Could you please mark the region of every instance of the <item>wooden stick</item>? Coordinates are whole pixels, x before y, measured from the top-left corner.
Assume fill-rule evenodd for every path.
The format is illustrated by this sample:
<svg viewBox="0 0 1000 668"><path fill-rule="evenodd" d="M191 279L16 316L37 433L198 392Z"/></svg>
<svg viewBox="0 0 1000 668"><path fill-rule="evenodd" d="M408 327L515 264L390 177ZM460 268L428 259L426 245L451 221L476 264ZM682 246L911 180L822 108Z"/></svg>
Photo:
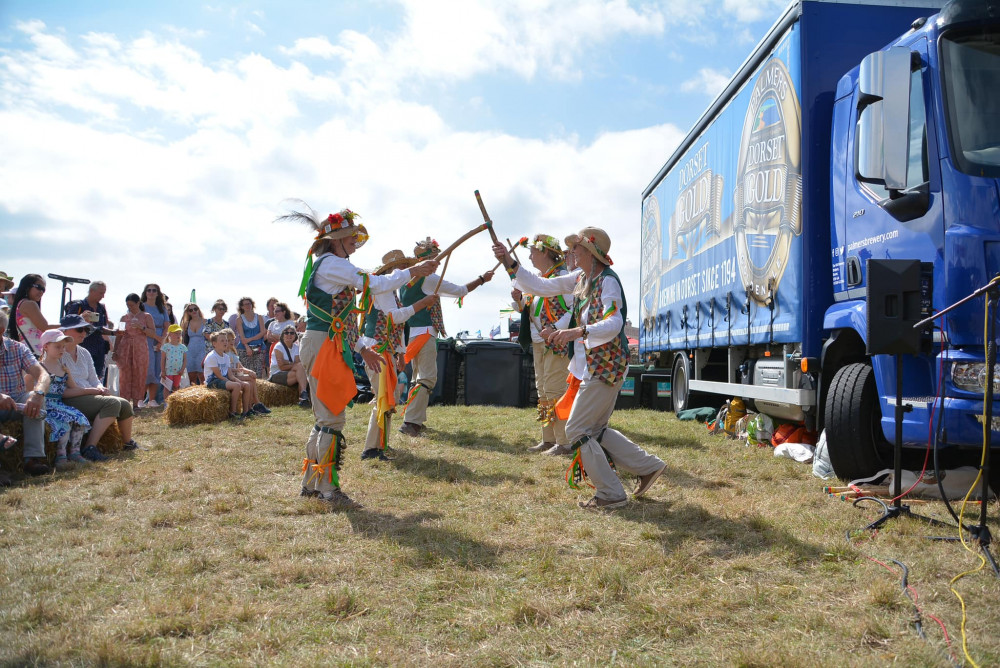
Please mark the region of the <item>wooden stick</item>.
<svg viewBox="0 0 1000 668"><path fill-rule="evenodd" d="M475 192L475 196L479 207L483 216L484 222L490 234L492 240L495 244L499 244L499 240L493 228L493 224L485 208L481 195L477 189Z"/></svg>

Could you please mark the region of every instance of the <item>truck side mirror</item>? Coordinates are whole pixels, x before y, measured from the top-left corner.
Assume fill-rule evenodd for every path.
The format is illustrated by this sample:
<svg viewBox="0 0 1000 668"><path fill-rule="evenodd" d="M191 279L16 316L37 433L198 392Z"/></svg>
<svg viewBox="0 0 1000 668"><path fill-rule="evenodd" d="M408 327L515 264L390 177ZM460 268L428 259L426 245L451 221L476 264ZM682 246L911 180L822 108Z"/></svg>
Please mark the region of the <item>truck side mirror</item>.
<svg viewBox="0 0 1000 668"><path fill-rule="evenodd" d="M860 64L857 131L855 141L855 169L858 180L883 186L890 190L900 190L906 187L909 152L909 115L911 56L908 48L895 47L870 54Z"/></svg>

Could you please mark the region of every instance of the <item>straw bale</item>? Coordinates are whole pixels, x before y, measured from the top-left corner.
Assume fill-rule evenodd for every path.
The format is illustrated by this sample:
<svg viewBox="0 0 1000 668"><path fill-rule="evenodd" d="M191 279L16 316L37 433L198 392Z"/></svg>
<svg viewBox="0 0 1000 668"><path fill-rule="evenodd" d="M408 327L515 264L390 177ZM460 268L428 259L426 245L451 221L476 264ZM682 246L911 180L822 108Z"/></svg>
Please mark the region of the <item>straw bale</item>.
<svg viewBox="0 0 1000 668"><path fill-rule="evenodd" d="M297 385L292 387L281 385L258 379L257 382L257 391L259 400L266 406L270 408L279 406L296 405L299 399Z"/></svg>
<svg viewBox="0 0 1000 668"><path fill-rule="evenodd" d="M230 406L230 393L225 390L208 389L205 385L193 385L174 392L168 397L165 414L168 424L175 426L179 426L222 422L228 418Z"/></svg>
<svg viewBox="0 0 1000 668"><path fill-rule="evenodd" d="M7 450L0 450L0 468L5 471L18 473L22 472L23 456L23 425L21 420L0 422L0 433L18 438L18 443ZM121 452L124 444L117 422L113 422L102 436L97 445L99 451L105 454L115 454ZM48 440L50 429L47 423L44 428L45 438L45 451L50 463L54 462L56 449L56 444Z"/></svg>

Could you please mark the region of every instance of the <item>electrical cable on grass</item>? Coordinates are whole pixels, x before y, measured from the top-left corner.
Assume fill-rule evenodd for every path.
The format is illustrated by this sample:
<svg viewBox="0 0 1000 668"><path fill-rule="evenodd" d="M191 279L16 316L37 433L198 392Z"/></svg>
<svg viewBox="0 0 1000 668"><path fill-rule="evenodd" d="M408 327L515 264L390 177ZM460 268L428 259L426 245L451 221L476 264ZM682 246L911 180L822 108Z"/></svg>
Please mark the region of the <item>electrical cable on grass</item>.
<svg viewBox="0 0 1000 668"><path fill-rule="evenodd" d="M933 645L924 632L922 618L924 614L917 603L919 597L915 589L908 582L909 569L906 565L895 559L889 560L898 565L902 571L901 587L905 595L909 598L914 611L912 622L918 636L932 647L950 664L955 666L962 665L956 659L952 651L951 638L944 623L938 617L929 614L925 615L936 622L942 630L948 650L947 654ZM872 497L862 497L854 501L852 505L857 506L863 501L873 501L881 505L884 511L888 512L888 506L883 500ZM863 555L867 559L882 566L891 572L894 572L888 565L877 559L867 555ZM861 530L846 530L846 541L853 546L852 537ZM877 529L869 535L869 539L874 539L878 532Z"/></svg>

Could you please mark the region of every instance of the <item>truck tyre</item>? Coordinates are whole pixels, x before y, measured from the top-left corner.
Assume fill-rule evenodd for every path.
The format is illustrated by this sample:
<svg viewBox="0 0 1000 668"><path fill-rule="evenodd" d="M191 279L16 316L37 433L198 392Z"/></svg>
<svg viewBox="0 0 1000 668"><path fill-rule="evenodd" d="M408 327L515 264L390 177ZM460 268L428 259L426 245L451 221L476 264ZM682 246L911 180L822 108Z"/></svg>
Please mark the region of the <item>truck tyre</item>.
<svg viewBox="0 0 1000 668"><path fill-rule="evenodd" d="M687 366L682 357L677 357L674 362L671 375L671 393L672 407L675 415L689 408L690 398L688 384Z"/></svg>
<svg viewBox="0 0 1000 668"><path fill-rule="evenodd" d="M863 363L854 363L842 367L835 373L826 397L825 408L825 423L829 455L832 467L836 475L844 481L870 476L887 466L881 454L886 445L880 424L881 416L876 385L872 367Z"/></svg>

